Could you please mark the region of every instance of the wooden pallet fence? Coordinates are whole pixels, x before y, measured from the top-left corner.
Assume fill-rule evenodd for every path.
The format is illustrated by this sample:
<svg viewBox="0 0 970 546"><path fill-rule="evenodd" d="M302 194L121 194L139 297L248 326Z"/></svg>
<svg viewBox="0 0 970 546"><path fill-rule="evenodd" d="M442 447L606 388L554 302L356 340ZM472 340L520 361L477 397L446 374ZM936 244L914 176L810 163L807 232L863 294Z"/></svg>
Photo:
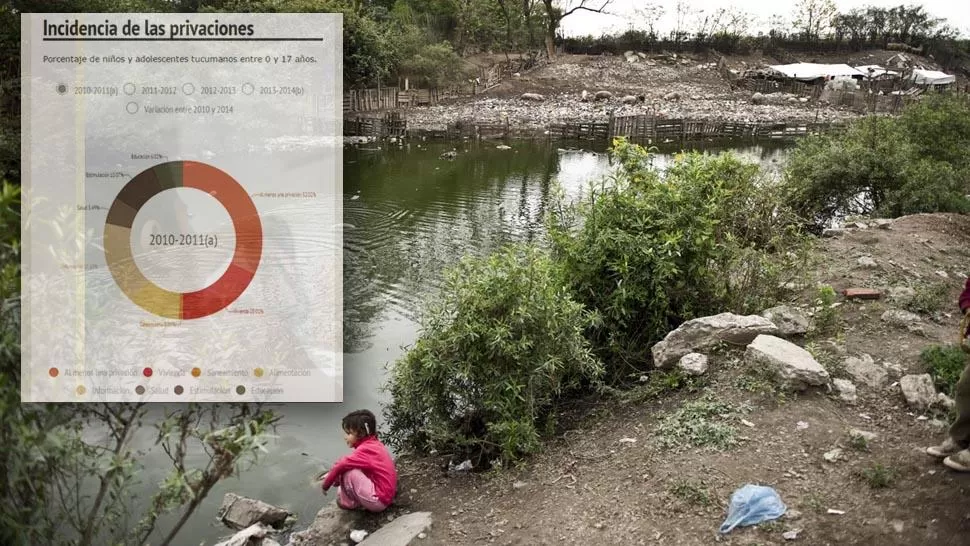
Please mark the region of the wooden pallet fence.
<svg viewBox="0 0 970 546"><path fill-rule="evenodd" d="M399 112L390 112L381 117L374 117L356 116L352 118L345 116L343 123L343 132L344 136L363 136L386 137L390 136L403 137L407 135L407 121Z"/></svg>

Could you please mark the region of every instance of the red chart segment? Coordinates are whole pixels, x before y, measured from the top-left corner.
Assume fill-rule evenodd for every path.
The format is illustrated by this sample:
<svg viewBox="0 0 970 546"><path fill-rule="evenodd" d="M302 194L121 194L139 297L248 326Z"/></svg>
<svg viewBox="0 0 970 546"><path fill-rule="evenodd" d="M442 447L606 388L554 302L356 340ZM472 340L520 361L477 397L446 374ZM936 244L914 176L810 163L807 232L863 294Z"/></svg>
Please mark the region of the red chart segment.
<svg viewBox="0 0 970 546"><path fill-rule="evenodd" d="M225 172L211 165L194 161L175 161L157 165L135 176L119 193L109 210L104 237L107 264L121 290L135 303L149 312L169 318L192 319L211 315L227 307L244 292L254 277L262 255L262 228L257 209L243 187ZM137 211L156 194L179 187L192 188L208 193L226 209L233 223L236 243L231 263L222 276L208 287L192 292L180 293L167 291L145 278L134 263L131 252L131 228Z"/></svg>

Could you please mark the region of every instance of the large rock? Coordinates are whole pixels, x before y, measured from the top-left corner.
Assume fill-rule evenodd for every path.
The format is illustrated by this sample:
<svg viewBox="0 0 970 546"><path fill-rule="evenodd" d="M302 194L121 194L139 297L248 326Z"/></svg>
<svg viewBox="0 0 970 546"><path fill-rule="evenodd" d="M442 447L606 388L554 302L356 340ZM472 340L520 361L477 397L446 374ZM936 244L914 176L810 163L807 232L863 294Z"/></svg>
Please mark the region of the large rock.
<svg viewBox="0 0 970 546"><path fill-rule="evenodd" d="M722 313L714 316L702 317L685 322L651 348L655 367L668 370L685 355L702 349L711 347L723 341L738 345L747 345L760 334L778 334L778 327L766 318L754 315L744 316L727 313Z"/></svg>
<svg viewBox="0 0 970 546"><path fill-rule="evenodd" d="M810 386L819 386L827 384L829 380L829 374L806 350L786 340L770 335L758 335L747 348L745 354L745 359L749 364L763 366L773 371L783 385L802 391Z"/></svg>
<svg viewBox="0 0 970 546"><path fill-rule="evenodd" d="M356 512L341 509L334 504L328 504L317 513L314 520L307 529L294 533L290 537L290 546L325 546L344 542L357 523Z"/></svg>
<svg viewBox="0 0 970 546"><path fill-rule="evenodd" d="M888 382L888 371L883 367L876 364L870 355L863 354L859 357L850 357L844 360L844 366L847 373L858 383L864 384L871 388L883 388Z"/></svg>
<svg viewBox="0 0 970 546"><path fill-rule="evenodd" d="M900 379L900 385L904 396L908 404L913 407L919 409L926 409L935 404L938 400L932 377L928 374L920 374L918 375L906 375Z"/></svg>
<svg viewBox="0 0 970 546"><path fill-rule="evenodd" d="M283 509L268 504L258 500L239 496L233 493L226 493L217 516L225 525L237 529L245 529L257 523L261 523L276 528L281 528L291 513Z"/></svg>
<svg viewBox="0 0 970 546"><path fill-rule="evenodd" d="M762 312L761 315L776 325L781 335L799 335L807 333L810 323L808 318L799 310L790 306L776 306Z"/></svg>
<svg viewBox="0 0 970 546"><path fill-rule="evenodd" d="M417 512L398 517L360 542L360 546L407 546L421 533L426 531L432 524L431 512Z"/></svg>
<svg viewBox="0 0 970 546"><path fill-rule="evenodd" d="M272 529L262 524L257 523L246 528L238 532L227 540L214 545L216 546L279 546L279 543L269 537Z"/></svg>

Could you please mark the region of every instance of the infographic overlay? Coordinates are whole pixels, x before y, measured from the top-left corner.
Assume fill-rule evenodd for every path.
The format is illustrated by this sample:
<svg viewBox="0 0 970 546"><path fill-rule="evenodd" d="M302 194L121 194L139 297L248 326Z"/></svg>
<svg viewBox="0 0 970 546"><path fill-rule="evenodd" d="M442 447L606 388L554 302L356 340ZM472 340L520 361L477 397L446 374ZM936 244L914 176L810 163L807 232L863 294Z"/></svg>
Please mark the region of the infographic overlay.
<svg viewBox="0 0 970 546"><path fill-rule="evenodd" d="M342 295L342 19L340 14L101 14L22 14L22 402L339 402L343 400Z"/></svg>

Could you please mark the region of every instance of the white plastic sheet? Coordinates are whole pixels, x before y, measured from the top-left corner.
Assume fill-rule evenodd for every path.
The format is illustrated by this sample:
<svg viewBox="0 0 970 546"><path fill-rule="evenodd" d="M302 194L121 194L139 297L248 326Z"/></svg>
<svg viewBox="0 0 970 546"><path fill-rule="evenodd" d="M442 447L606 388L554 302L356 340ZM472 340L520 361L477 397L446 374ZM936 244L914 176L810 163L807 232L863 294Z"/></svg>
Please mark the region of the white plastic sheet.
<svg viewBox="0 0 970 546"><path fill-rule="evenodd" d="M783 74L788 77L800 80L812 80L825 77L837 77L866 76L869 74L861 72L855 68L845 64L826 64L804 63L796 63L784 65L770 65L770 68Z"/></svg>
<svg viewBox="0 0 970 546"><path fill-rule="evenodd" d="M949 75L939 71L930 70L914 69L912 75L914 83L922 85L940 85L954 83L956 79L954 75Z"/></svg>

